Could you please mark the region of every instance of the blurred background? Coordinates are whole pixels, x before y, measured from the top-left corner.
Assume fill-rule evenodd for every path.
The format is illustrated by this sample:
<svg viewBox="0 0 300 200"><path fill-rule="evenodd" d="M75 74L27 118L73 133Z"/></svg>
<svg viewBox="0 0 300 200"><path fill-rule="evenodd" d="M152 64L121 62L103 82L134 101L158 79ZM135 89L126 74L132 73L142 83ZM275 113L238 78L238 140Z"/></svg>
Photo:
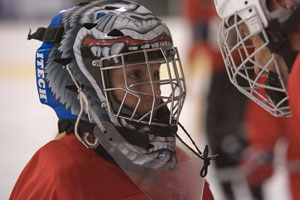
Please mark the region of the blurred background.
<svg viewBox="0 0 300 200"><path fill-rule="evenodd" d="M181 117L181 122L194 138L199 147L203 149L205 144L209 144L212 153L219 153L219 158L209 169L208 181L216 200L246 199L274 199L287 200L292 199L290 193L288 175L285 165L288 142L281 136L274 136L272 140L267 139L258 149L264 149L267 145L267 150L262 152L271 152L269 157L261 162L266 165L261 172L259 166L253 164L251 156L245 157L243 152L246 150L260 161L261 154L248 149L256 142L248 139L252 133L248 127L247 110L250 104L229 83L217 45L218 26L219 22L212 5L214 1L204 0L136 0L136 2L141 3L163 19L169 27L173 36L174 43L179 49L185 72L188 90L188 96ZM0 104L0 125L1 129L0 152L0 199L8 199L12 189L20 173L36 150L54 138L57 133L57 117L52 109L40 104L36 88L35 71L35 52L42 43L32 40L28 42L27 37L30 28L33 32L40 26L47 27L51 18L62 9L79 2L74 0L38 0L0 0L0 89L1 93ZM248 167L247 174L242 172L240 165ZM251 176L258 177L258 181L251 182ZM259 163L254 158L254 163ZM267 133L254 133L258 134L269 134ZM272 141L271 145L267 141ZM260 172L260 176L255 175Z"/></svg>

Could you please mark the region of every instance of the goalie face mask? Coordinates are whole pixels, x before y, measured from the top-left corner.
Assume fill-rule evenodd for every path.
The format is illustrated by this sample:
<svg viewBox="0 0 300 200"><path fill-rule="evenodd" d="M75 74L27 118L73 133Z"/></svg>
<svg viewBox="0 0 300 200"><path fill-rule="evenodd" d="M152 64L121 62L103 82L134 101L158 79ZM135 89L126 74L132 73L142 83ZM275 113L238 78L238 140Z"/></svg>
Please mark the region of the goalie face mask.
<svg viewBox="0 0 300 200"><path fill-rule="evenodd" d="M300 8L298 0L253 0L237 1L215 0L215 4L218 14L222 19L219 37L219 44L230 80L237 88L240 91L274 116L290 116L291 114L288 102L288 96L286 87L287 79L296 55L289 44L287 36L299 25L298 17Z"/></svg>
<svg viewBox="0 0 300 200"><path fill-rule="evenodd" d="M93 61L101 72L101 76L104 94L107 102L102 103L102 106L107 108L110 114L116 117L139 123L158 126L173 126L177 124L186 94L185 82L181 64L177 49L173 47L166 47L162 48L157 48L141 50L133 52L127 52Z"/></svg>
<svg viewBox="0 0 300 200"><path fill-rule="evenodd" d="M268 35L262 24L258 19L256 15L249 17L250 18L257 23L257 30L251 30L246 20L240 18L238 13L233 15L226 21L228 22L223 21L220 31L219 43L222 54L229 77L230 81L234 84L237 89L255 102L267 111L274 116L290 116L290 109L288 103L288 98L286 84L288 74L286 66L283 60L277 55L269 50L267 46L268 46L270 40ZM255 12L254 7L252 12Z"/></svg>

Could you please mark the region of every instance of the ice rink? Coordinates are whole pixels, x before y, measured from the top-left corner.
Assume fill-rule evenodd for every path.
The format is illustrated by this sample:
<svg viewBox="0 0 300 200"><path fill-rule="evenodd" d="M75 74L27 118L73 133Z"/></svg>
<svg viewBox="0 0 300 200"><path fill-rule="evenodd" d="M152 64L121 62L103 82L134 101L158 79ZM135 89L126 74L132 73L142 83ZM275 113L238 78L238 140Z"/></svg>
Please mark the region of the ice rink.
<svg viewBox="0 0 300 200"><path fill-rule="evenodd" d="M1 93L0 104L0 125L1 129L0 152L0 200L8 199L11 190L23 168L37 149L55 137L57 130L57 118L55 113L50 108L39 103L35 80L34 58L36 49L41 45L38 41L26 41L27 35L30 27L34 30L39 26L46 26L48 22L35 22L21 21L19 22L0 22L0 42L1 46L0 61L0 89ZM203 119L202 114L205 110L203 102L209 81L209 70L204 66L191 75L186 67L187 74L186 74L188 93L187 100L181 116L181 122L194 137L203 150L205 142L203 138L202 123ZM178 47L183 60L185 66L187 62L187 54L190 43L190 36L189 26L181 19L167 19L167 23L170 27L175 43ZM275 175L269 182L266 189L270 200L289 200L285 172L280 166L276 171ZM222 195L219 191L218 185L214 182L214 170L210 168L208 179L216 200L223 200ZM239 195L241 200L247 199L246 194L240 191Z"/></svg>

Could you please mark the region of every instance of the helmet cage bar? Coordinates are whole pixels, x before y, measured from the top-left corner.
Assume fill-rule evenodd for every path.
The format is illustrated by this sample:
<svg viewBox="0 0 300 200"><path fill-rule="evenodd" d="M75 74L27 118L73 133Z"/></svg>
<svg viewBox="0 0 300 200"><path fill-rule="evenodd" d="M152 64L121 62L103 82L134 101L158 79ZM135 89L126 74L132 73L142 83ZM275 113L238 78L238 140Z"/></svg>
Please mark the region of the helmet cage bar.
<svg viewBox="0 0 300 200"><path fill-rule="evenodd" d="M181 86L177 86L175 87L183 88L182 90L181 88L181 93L183 93L184 94L180 100L179 98L178 104L178 109L172 114L177 115L176 120L177 118L176 125L179 121L179 117L181 113L182 109L186 96L186 86L184 74L181 60L179 54L177 53L178 51L176 47L175 46L175 50L177 54L176 55L177 59L179 62L178 61L179 66L179 70L180 70L179 74L181 74L182 78L181 82L180 83L184 84L180 87ZM174 66L176 64L174 60L173 63ZM176 86L177 84L179 82L176 82ZM170 75L170 71L168 71L169 73ZM175 105L176 106L177 108L177 105Z"/></svg>
<svg viewBox="0 0 300 200"><path fill-rule="evenodd" d="M123 107L125 101L128 95L129 94L130 94L136 97L138 101L135 107L131 116L130 120L132 120L134 116L136 113L136 111L139 105L140 105L140 101L141 101L139 96L133 92L127 90L123 88L108 88L110 89L105 89L105 92L109 92L117 90L121 90L125 92L125 93L122 100L121 104L116 115L114 116L119 117ZM112 108L109 109L113 110Z"/></svg>
<svg viewBox="0 0 300 200"><path fill-rule="evenodd" d="M180 114L181 114L182 109L186 96L186 86L184 74L182 64L178 53L177 55L176 53L179 66L179 73L177 70L178 68L174 68L176 77L178 80L182 80L179 82L172 82L172 92L175 93L175 88L178 88L180 89L180 94L184 94L181 99L180 97L174 106L174 98L173 96L172 102L174 107L172 115L176 116L176 124L178 123ZM168 68L167 67L169 75L170 77L171 75L170 68L168 63L167 62ZM174 60L172 62L173 66L176 66L176 64ZM178 85L178 83L182 83L183 84L182 86ZM178 52L177 48L176 47L176 52ZM183 78L180 78L181 77ZM174 86L175 84L175 87Z"/></svg>
<svg viewBox="0 0 300 200"><path fill-rule="evenodd" d="M137 107L139 106L140 102L140 98L139 96L135 94L135 92L130 89L126 90L123 88L110 88L105 90L108 91L106 92L117 90L121 90L125 92L125 94L122 100L121 105L116 116L119 117L120 112L128 94L129 93L132 95L136 96L138 98L138 102L135 108L131 118L129 119L133 120L132 119L136 113ZM164 104L160 104L156 109L158 109L162 107L161 105L166 105L171 102L173 102L172 106L173 108L177 108L179 104L182 100L181 101L180 97L173 97L175 96L171 94L168 96L172 96L172 100L170 100L170 98L166 96L163 96L155 95L155 98L164 99L166 100ZM140 92L138 92L142 95L149 96L153 96L146 93ZM178 111L178 109L172 109L175 110L173 114L174 116ZM147 114L151 113L150 112L148 113L142 117L142 118L147 117ZM174 102L176 102L175 106L174 103ZM183 103L180 104L183 105Z"/></svg>
<svg viewBox="0 0 300 200"><path fill-rule="evenodd" d="M149 61L147 53L144 51L145 58L147 66L147 70L149 75L149 78L151 83L149 84L151 84L153 99L152 106L150 114L150 117L149 124L151 124L153 116L153 114L155 103L156 98L154 97L156 96L155 89L153 85L153 81L152 77L151 72ZM124 76L125 78L126 86L128 87L127 85L126 76ZM142 120L141 118L140 120Z"/></svg>
<svg viewBox="0 0 300 200"><path fill-rule="evenodd" d="M255 98L253 98L253 97L250 93L245 90L240 88L241 87L237 87L238 90L246 96L251 99L259 105L264 108L265 108L266 111L275 116L279 116L277 117L283 116L287 116L286 113L289 112L289 107L287 106L283 107L279 107L281 103L278 103L277 106L274 107L274 106L269 99L268 99L260 93L256 91L252 91L256 94L263 99ZM283 99L282 102L285 102L287 99L287 97Z"/></svg>
<svg viewBox="0 0 300 200"><path fill-rule="evenodd" d="M161 85L172 84L177 85L177 84L173 82L174 80L173 78L172 81L167 80L155 81L153 81L154 85L156 83ZM138 92L142 95L147 96L155 96L155 98L165 99L169 99L169 96L171 95L165 96L161 95L157 95L153 94L153 95L146 93L142 92ZM134 92L134 90L130 89L136 86L147 85L147 84L151 84L150 80L149 82L138 83L134 84L130 84L128 87L130 91ZM178 79L181 80L183 79Z"/></svg>
<svg viewBox="0 0 300 200"><path fill-rule="evenodd" d="M271 58L264 64L257 63L255 60L255 56L268 46L269 38L258 17L253 15L243 19L239 18L239 13L245 11L241 10L240 12L236 12L231 16L224 18L221 24L219 35L219 45L229 78L231 82L238 90L258 104L274 116L290 116L290 111L288 106L284 106L288 99L287 90L280 72L278 63L277 62L275 54L271 53ZM279 77L279 84L275 86L267 85L261 82L270 71L268 66L274 65L275 72ZM248 34L243 34L240 28L243 22L249 30L248 23L252 17L260 23L260 29L255 32ZM264 89L285 93L287 96L275 103L266 95ZM259 34L263 42L261 46L255 49L254 48L253 44L249 44L252 38L255 34ZM254 66L258 67L260 70L256 76L251 75L250 71L254 72ZM247 82L246 86L241 85L240 80ZM228 24L229 20L232 24Z"/></svg>
<svg viewBox="0 0 300 200"><path fill-rule="evenodd" d="M103 90L105 95L108 112L118 118L122 118L133 121L144 123L151 125L157 125L164 126L175 125L178 123L180 114L182 109L186 94L186 85L180 58L176 47L170 48L158 48L122 53L116 55L105 57L98 61L102 78L103 86ZM138 65L144 65L140 67L145 67L148 74L148 79L142 82L130 83L127 81L126 69ZM105 76L107 76L109 70L113 70L114 69L122 69L124 80L124 88L116 87L111 87L108 80ZM168 123L162 123L159 121L155 121L154 112L165 106L167 106L170 112ZM109 94L107 93L119 90L124 92L119 108L116 110L113 109L111 100ZM148 97L152 97L151 108L147 112L140 115L137 114L138 108L142 104L141 97L143 96ZM125 102L129 95L131 95L137 98L137 102L135 106L131 108L132 110L130 115L122 113L122 109L126 107ZM164 77L157 80L153 80L151 73L151 64L160 64L160 71L165 70ZM128 56L143 53L145 60L132 63L133 62L127 63L124 56ZM148 54L154 51L160 51L163 57L158 60L149 60ZM147 85L151 88L148 93L144 91L138 91L134 90L134 87ZM104 63L112 59L122 61L112 66L104 66ZM154 86L158 84L161 89L166 88L167 90L158 93L157 89ZM168 57L167 51L171 50L174 51L174 55ZM159 105L155 105L159 99L160 103Z"/></svg>

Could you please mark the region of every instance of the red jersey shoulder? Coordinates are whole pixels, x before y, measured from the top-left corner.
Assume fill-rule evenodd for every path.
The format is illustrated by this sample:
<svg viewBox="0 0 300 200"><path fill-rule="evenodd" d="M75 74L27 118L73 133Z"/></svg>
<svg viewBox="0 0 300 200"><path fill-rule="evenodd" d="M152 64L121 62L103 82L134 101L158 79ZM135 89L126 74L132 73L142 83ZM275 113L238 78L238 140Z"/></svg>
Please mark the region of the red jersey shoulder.
<svg viewBox="0 0 300 200"><path fill-rule="evenodd" d="M68 144L64 141L57 140L53 140L45 145L36 152L36 155L39 157L40 167L44 167L46 168L50 167L54 168L62 166L67 167L69 166L67 165L73 165L75 161L76 163L79 159L74 159L74 155L80 156L78 149L74 147L70 144Z"/></svg>
<svg viewBox="0 0 300 200"><path fill-rule="evenodd" d="M288 89L289 99L289 103L291 110L293 116L296 121L297 127L298 125L298 130L300 130L300 93L297 91L299 91L300 79L300 54L298 54L291 71L288 82Z"/></svg>
<svg viewBox="0 0 300 200"><path fill-rule="evenodd" d="M50 142L38 150L24 169L17 182L11 196L11 199L23 199L19 197L27 197L30 199L39 199L35 197L44 197L40 199L51 199L55 196L61 199L121 199L125 197L135 197L135 195L141 195L148 199L128 178L119 168L107 162L91 150L86 148L77 140L75 136L66 136L61 139ZM114 187L110 187L114 185L119 188L117 193Z"/></svg>

